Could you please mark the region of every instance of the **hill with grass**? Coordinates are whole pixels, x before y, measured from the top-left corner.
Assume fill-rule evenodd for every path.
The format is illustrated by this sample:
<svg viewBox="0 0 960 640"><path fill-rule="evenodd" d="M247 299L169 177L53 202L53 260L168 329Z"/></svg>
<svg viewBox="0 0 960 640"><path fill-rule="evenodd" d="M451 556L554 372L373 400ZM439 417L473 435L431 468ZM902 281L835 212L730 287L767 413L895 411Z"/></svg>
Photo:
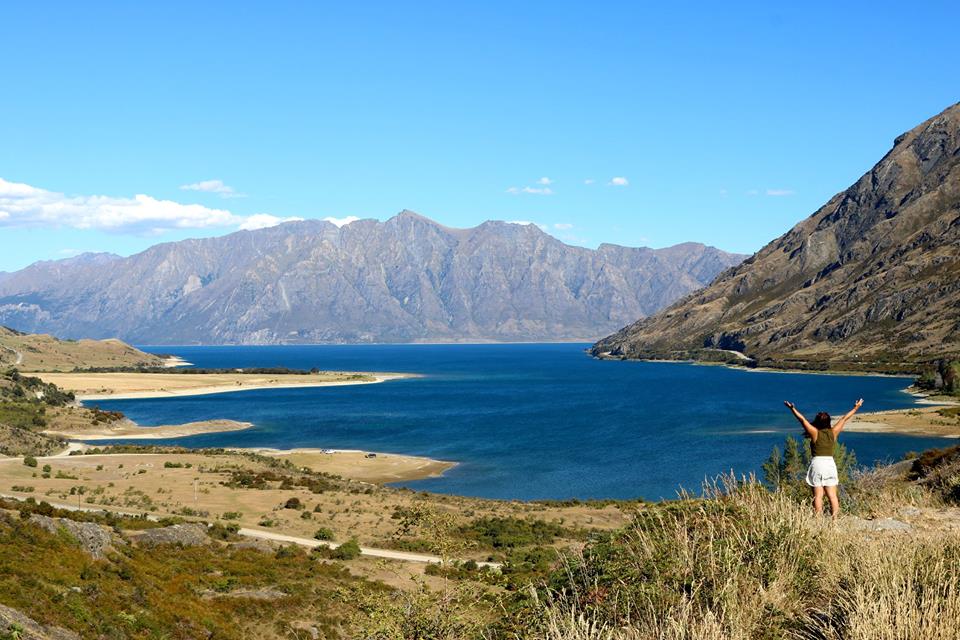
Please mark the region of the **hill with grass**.
<svg viewBox="0 0 960 640"><path fill-rule="evenodd" d="M892 150L852 186L832 198L824 206L739 265L720 274L713 283L648 318L642 319L593 345L594 355L617 358L718 359L741 358L725 352L737 351L762 364L773 366L888 370L906 362L907 370L937 359L956 360L960 352L960 106L954 105L895 139Z"/></svg>
<svg viewBox="0 0 960 640"><path fill-rule="evenodd" d="M863 640L890 638L955 638L960 608L960 447L933 450L886 467L853 471L843 490L844 514L837 523L810 515L800 465L775 465L766 485L749 478L723 477L705 487L704 494L661 503L612 503L630 516L618 527L582 526L570 519L577 505L500 503L374 487L235 452L118 448L38 462L47 481L62 486L34 499L29 466L12 492L29 497L0 500L0 638L278 638L472 640L650 640L788 638ZM111 493L83 467L114 477L110 485L157 475L168 488L198 477L202 486L255 495L274 504L259 526L283 529L283 521L303 521L320 541L340 539L341 547L251 539L237 520L246 513L180 509L184 515L164 515L167 493L128 489ZM368 529L385 531L381 544L436 553L447 560L441 566L378 560L363 556L353 535L370 538ZM47 501L81 500L90 512L63 509ZM349 520L366 516L371 524L361 529ZM464 557L497 560L494 569Z"/></svg>
<svg viewBox="0 0 960 640"><path fill-rule="evenodd" d="M91 340L62 340L50 335L24 333L7 327L0 326L0 367L12 367L22 371L69 371L79 368L115 368L162 367L164 358L141 351L117 339Z"/></svg>

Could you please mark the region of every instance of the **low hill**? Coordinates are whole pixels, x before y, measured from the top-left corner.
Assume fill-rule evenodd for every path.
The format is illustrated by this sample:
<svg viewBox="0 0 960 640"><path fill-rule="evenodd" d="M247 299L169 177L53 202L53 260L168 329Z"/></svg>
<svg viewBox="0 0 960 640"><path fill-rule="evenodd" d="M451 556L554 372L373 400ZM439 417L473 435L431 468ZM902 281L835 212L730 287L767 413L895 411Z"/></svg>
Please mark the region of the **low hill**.
<svg viewBox="0 0 960 640"><path fill-rule="evenodd" d="M72 337L116 337L142 344L227 344L593 340L638 317L649 315L703 285L744 257L692 242L658 250L605 244L594 250L565 244L534 225L489 221L470 229L451 229L408 210L386 221L361 220L339 227L323 220L308 220L218 237L161 244L128 258L99 254L36 264L0 279L0 322L26 330Z"/></svg>
<svg viewBox="0 0 960 640"><path fill-rule="evenodd" d="M598 356L637 358L716 358L719 350L739 351L764 364L787 367L886 369L960 355L960 107L958 103L897 138L891 151L851 187L838 194L808 218L739 265L722 273L709 287L689 295L658 314L639 321L598 342L591 351Z"/></svg>
<svg viewBox="0 0 960 640"><path fill-rule="evenodd" d="M0 325L0 367L14 367L22 371L68 371L77 368L156 367L163 366L164 358L143 352L117 339L93 340L61 340L49 335L27 334Z"/></svg>

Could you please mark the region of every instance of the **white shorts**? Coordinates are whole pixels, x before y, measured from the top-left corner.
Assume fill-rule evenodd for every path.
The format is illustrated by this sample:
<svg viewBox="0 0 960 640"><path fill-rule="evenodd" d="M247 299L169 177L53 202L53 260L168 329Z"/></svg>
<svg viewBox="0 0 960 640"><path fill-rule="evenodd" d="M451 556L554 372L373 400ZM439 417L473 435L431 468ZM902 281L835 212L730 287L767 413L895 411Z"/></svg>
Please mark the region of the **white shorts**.
<svg viewBox="0 0 960 640"><path fill-rule="evenodd" d="M812 487L828 487L837 486L839 482L838 472L835 460L832 456L815 456L812 459L807 472L806 479L806 483Z"/></svg>

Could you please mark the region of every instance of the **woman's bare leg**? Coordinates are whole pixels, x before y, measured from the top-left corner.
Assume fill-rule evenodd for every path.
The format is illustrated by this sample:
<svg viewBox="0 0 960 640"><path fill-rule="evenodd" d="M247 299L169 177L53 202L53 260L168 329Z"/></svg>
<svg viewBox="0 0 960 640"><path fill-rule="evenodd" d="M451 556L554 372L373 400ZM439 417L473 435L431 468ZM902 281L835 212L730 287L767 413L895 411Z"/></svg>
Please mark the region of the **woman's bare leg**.
<svg viewBox="0 0 960 640"><path fill-rule="evenodd" d="M814 511L816 515L822 515L823 511L823 507L824 487L815 486L817 487L812 487L813 491L813 505Z"/></svg>
<svg viewBox="0 0 960 640"><path fill-rule="evenodd" d="M832 518L834 521L838 518L840 511L840 507L838 495L838 486L829 486L824 488L830 503L831 508Z"/></svg>

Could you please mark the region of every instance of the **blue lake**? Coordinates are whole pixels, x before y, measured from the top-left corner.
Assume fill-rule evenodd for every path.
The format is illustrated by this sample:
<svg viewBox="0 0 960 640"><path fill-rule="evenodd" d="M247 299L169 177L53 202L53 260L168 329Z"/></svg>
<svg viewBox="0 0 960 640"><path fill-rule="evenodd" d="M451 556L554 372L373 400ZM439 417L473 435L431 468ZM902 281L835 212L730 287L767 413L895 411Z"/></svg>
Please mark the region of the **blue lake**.
<svg viewBox="0 0 960 640"><path fill-rule="evenodd" d="M911 380L903 378L773 373L676 363L599 361L584 354L585 344L512 344L508 345L354 345L206 347L146 347L149 351L178 354L199 367L283 367L420 373L423 377L360 386L262 390L179 398L97 401L102 408L120 410L144 426L223 418L254 422L255 428L241 432L205 435L157 442L187 446L333 447L413 454L460 462L442 478L407 483L403 486L437 492L508 499L621 498L673 498L680 486L697 491L704 479L726 471L754 473L772 448L800 430L781 402L790 399L807 413L824 410L837 415L847 410L858 397L865 397L865 411L911 407L914 398L902 391ZM907 451L945 445L944 439L881 434L844 433L842 439L864 463L897 459Z"/></svg>

